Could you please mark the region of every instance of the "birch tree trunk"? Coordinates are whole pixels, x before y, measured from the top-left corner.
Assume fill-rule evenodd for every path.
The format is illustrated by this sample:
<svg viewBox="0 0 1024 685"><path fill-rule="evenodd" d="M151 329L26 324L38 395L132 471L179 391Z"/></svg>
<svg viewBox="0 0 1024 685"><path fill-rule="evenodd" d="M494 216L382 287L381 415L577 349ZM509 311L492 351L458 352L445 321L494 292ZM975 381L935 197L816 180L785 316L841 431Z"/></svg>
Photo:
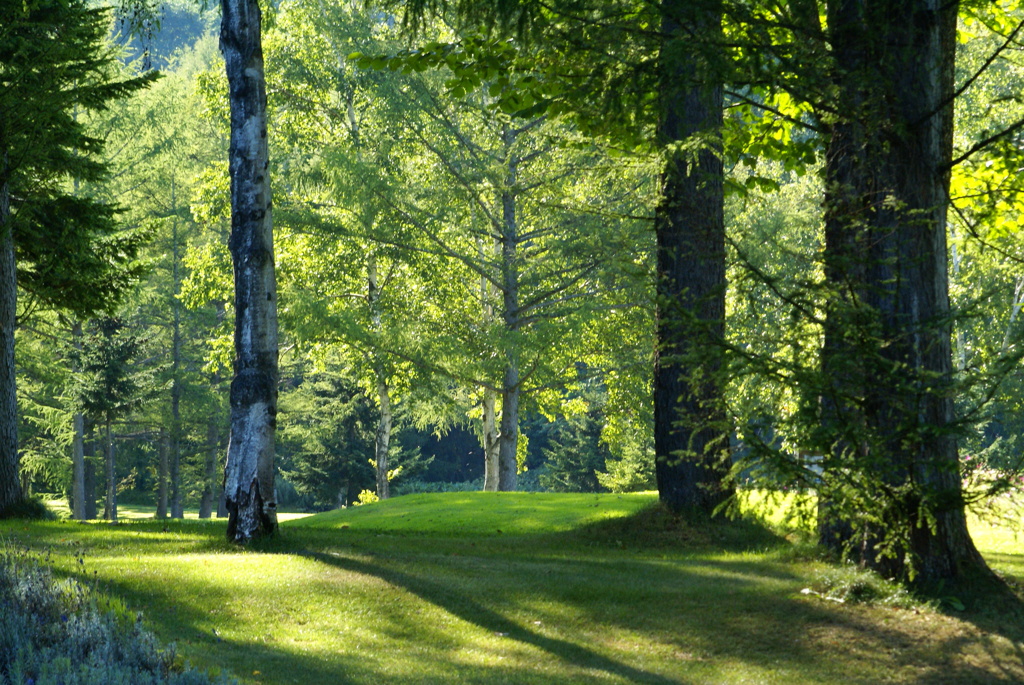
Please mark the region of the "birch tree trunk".
<svg viewBox="0 0 1024 685"><path fill-rule="evenodd" d="M226 63L231 115L229 158L231 185L232 226L230 244L234 268L235 297L235 374L231 386L231 422L225 477L225 501L229 516L227 538L241 543L275 532L277 523L274 483L274 448L277 408L278 358L276 299L266 114L266 93L261 38L261 15L257 0L222 0L221 50Z"/></svg>
<svg viewBox="0 0 1024 685"><path fill-rule="evenodd" d="M72 469L72 519L81 521L87 519L87 513L85 499L85 418L81 412L77 411L73 414ZM76 320L72 328L73 345L77 350L81 350L83 329L80 321Z"/></svg>
<svg viewBox="0 0 1024 685"><path fill-rule="evenodd" d="M10 219L10 208L8 156L0 139L0 152L4 155L0 159L0 512L22 501L20 482L17 425L17 407L15 361L15 336L17 293L16 264L13 228Z"/></svg>
<svg viewBox="0 0 1024 685"><path fill-rule="evenodd" d="M728 437L718 375L724 339L725 293L725 249L723 172L720 144L723 104L721 77L707 59L708 42L721 33L721 9L717 1L663 0L661 68L663 82L659 142L667 157L661 178L662 194L655 216L657 248L657 343L654 379L656 477L661 501L673 511L691 510L709 514L729 496L722 481L728 471ZM676 149L682 143L699 140L697 155Z"/></svg>

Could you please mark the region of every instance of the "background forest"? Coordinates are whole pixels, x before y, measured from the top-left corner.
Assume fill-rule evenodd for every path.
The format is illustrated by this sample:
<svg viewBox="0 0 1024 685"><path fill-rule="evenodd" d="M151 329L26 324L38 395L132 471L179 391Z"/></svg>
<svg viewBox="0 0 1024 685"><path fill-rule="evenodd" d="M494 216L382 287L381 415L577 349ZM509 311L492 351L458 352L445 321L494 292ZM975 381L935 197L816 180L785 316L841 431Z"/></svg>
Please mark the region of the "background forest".
<svg viewBox="0 0 1024 685"><path fill-rule="evenodd" d="M383 494L484 488L485 445L497 448L501 384L507 360L514 357L522 373L518 489L580 491L651 489L653 483L650 406L643 399L652 344L650 214L654 195L650 159L610 154L567 125L512 118L493 108L485 95L463 102L451 98L444 74L360 70L346 58L352 51L397 51L405 46L394 23L356 6L313 4L279 9L265 38L270 91L282 345L278 493L280 505L316 511L351 504L365 491ZM159 69L158 82L89 119L88 126L105 139L111 179L77 189L118 205L122 224L145 241L138 255L145 274L114 313L81 320L27 303L18 342L23 484L29 491L71 494L71 449L79 413L87 467L87 508L104 499L110 474L103 471L109 423L115 495L123 502L159 503L159 515L180 516L187 505L208 517L216 508L227 436L227 390L231 375L231 267L228 246L226 86L215 34L218 17L190 4L167 4L151 37L128 42L124 70ZM519 159L517 289L528 319L511 328L502 319L499 195L502 154L514 148ZM387 478L378 483L375 468L378 441L383 440ZM110 373L126 382L112 389Z"/></svg>
<svg viewBox="0 0 1024 685"><path fill-rule="evenodd" d="M396 16L360 3L295 0L264 8L281 354L277 497L280 506L318 511L410 492L496 489L500 450L517 455L513 489L587 492L649 490L655 486L653 372L657 312L655 224L664 151L643 141L649 127L641 84L654 55L641 30L593 49L616 57L589 65L423 14L416 44ZM158 504L158 516L181 517L186 506L206 517L216 513L226 448L232 329L227 84L215 34L220 15L189 2L163 4L157 25L127 41L127 25L114 26L124 79L157 70L161 78L81 120L93 136L103 139L110 177L75 184L74 193L118 206L118 222L137 245L133 286L114 311L79 317L28 293L20 298L17 350L23 488L71 496L73 449L85 452L86 515L116 518L116 501ZM793 98L793 78L815 91L814 74L786 73L781 52L771 82L763 79L768 58L745 65L747 81L724 94L726 273L724 406L740 481L778 488L814 485L814 436L808 434L806 388L828 328L821 325L827 273L821 112ZM1019 479L1024 382L1017 361L1024 276L1018 237L1022 61L1020 9L992 3L963 11L957 38L955 150L948 230L957 411L964 479L995 491ZM564 115L551 60L608 83L586 117ZM747 44L783 46L779 35L757 35L753 16Z"/></svg>

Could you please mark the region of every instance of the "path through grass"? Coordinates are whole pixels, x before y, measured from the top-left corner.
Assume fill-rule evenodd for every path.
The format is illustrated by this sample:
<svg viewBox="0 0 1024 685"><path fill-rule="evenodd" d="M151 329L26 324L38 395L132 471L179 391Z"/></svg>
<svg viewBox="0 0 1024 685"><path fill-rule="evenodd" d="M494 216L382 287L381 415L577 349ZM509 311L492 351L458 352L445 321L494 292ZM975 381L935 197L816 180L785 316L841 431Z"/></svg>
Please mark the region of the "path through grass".
<svg viewBox="0 0 1024 685"><path fill-rule="evenodd" d="M248 551L224 543L224 521L129 521L120 524L4 523L0 530L10 540L53 551L52 562L65 572L83 575L144 613L150 627L198 666L230 668L244 683L649 683L1024 682L1024 615L1018 601L952 616L921 606L906 609L840 604L800 593L828 568L762 527L742 522L691 527L651 509L655 495L567 495L510 493L453 493L402 497L376 504L282 523L282 535ZM978 538L998 569L1024 579L1024 551L995 530ZM75 551L85 551L84 565L76 562Z"/></svg>

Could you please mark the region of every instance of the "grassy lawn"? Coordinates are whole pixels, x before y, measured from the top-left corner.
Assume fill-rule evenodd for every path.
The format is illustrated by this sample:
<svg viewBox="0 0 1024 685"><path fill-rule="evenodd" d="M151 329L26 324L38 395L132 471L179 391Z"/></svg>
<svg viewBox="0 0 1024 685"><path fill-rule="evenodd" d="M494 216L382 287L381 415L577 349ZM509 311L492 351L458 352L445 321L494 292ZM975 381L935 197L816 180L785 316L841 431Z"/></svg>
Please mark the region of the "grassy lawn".
<svg viewBox="0 0 1024 685"><path fill-rule="evenodd" d="M835 570L761 526L745 521L692 527L652 510L656 495L564 495L516 493L451 493L400 497L387 502L283 522L280 537L242 551L223 542L225 521L129 519L119 524L0 523L0 533L12 543L51 551L51 563L143 612L148 626L198 666L230 669L243 683L880 683L1024 683L1024 609L1017 598L964 598L968 611L947 613L923 604L898 608L840 603L800 592ZM1008 577L1024 580L1024 544L1004 529L975 523L973 534L994 567Z"/></svg>

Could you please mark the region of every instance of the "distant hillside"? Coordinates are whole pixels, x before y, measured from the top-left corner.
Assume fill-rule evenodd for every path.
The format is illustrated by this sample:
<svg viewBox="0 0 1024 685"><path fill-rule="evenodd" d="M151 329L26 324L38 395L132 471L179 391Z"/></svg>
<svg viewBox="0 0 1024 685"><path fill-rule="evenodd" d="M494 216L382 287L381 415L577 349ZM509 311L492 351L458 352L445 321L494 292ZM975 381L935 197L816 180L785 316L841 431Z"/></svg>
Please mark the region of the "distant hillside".
<svg viewBox="0 0 1024 685"><path fill-rule="evenodd" d="M151 35L131 37L128 41L128 27L124 21L115 21L114 31L120 35L120 43L126 47L126 61L131 62L141 59L149 59L146 67L160 70L166 69L175 52L180 49L192 46L201 37L215 30L219 19L219 13L216 3L211 3L210 9L202 11L198 2L168 2L160 5L157 27L153 30Z"/></svg>

